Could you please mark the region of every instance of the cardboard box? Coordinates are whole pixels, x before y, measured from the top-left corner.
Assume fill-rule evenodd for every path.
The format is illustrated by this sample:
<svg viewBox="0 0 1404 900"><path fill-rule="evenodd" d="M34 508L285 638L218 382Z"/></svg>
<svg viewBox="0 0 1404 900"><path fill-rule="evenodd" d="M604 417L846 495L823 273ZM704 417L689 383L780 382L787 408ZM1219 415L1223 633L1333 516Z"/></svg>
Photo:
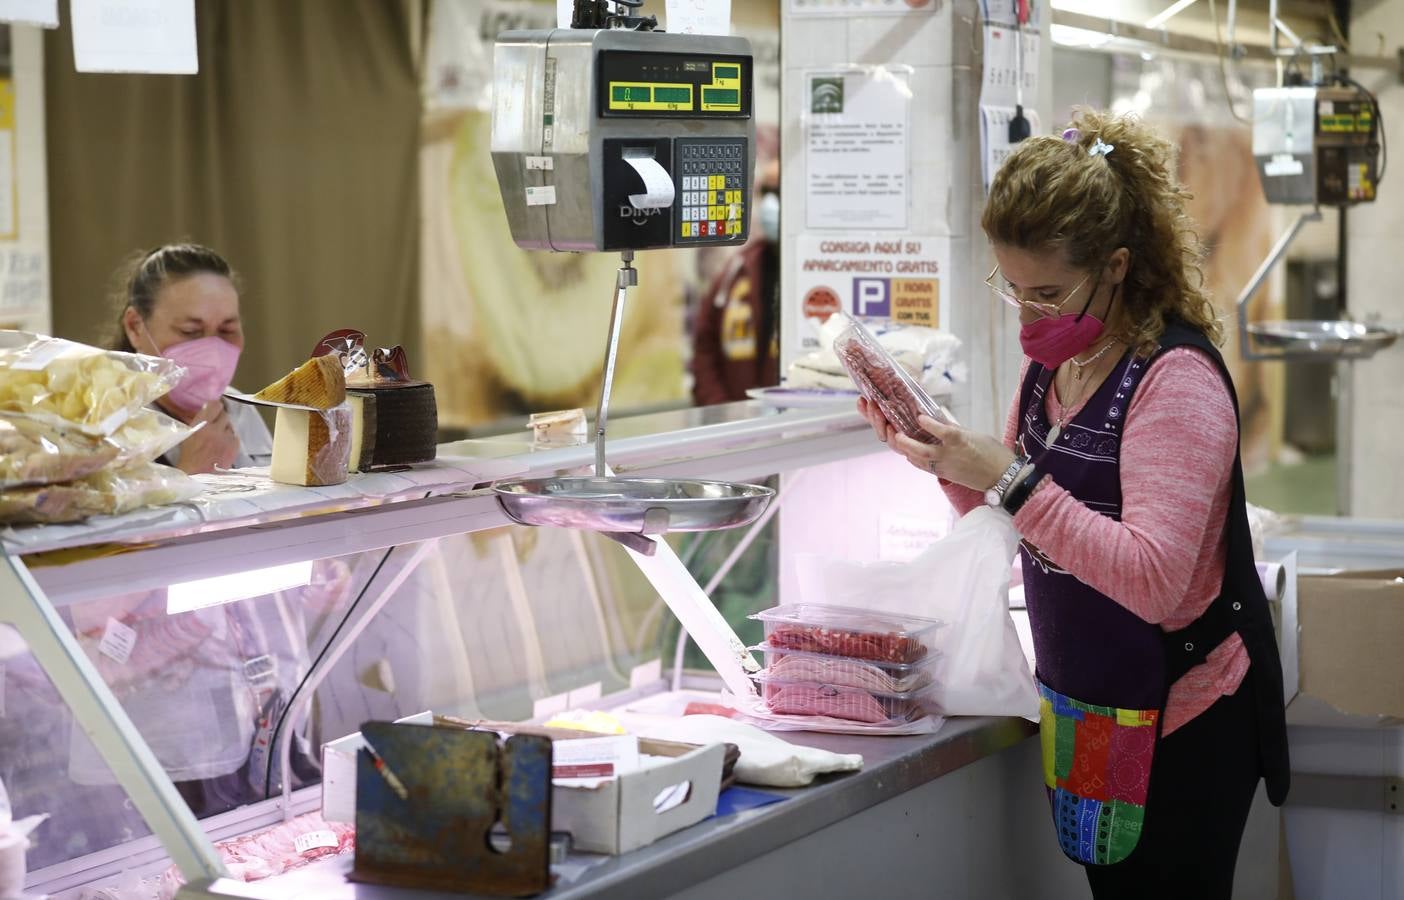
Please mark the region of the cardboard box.
<svg viewBox="0 0 1404 900"><path fill-rule="evenodd" d="M329 822L355 824L357 770L357 755L365 743L359 731L322 746L322 817ZM434 713L427 711L397 720L397 722L424 725L433 725Z"/></svg>
<svg viewBox="0 0 1404 900"><path fill-rule="evenodd" d="M616 855L636 850L715 814L727 749L722 743L700 746L639 738L639 751L649 756L668 758L667 762L614 778L594 787L554 786L552 798L552 831L570 831L575 850ZM354 824L356 803L356 757L363 742L359 732L323 746L323 819ZM599 735L499 722L462 723L502 732L543 734L554 739L591 738ZM396 721L432 726L436 717L427 712Z"/></svg>
<svg viewBox="0 0 1404 900"><path fill-rule="evenodd" d="M1300 620L1300 694L1328 704L1342 713L1369 719L1354 723L1393 727L1404 717L1404 652L1400 652L1404 635L1404 569L1377 571L1349 571L1327 576L1303 576L1298 579L1298 609ZM1289 710L1289 720L1309 725L1300 717L1312 704L1306 703L1301 710Z"/></svg>

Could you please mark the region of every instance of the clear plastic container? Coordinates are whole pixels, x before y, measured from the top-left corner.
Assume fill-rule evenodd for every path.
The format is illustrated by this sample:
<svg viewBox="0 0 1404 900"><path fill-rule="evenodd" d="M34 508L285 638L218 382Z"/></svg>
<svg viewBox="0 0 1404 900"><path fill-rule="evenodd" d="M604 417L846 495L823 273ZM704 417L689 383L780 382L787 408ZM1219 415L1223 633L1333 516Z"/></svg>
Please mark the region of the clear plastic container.
<svg viewBox="0 0 1404 900"><path fill-rule="evenodd" d="M781 649L766 642L749 649L764 654L765 665L764 674L777 679L808 681L892 693L918 691L931 685L934 680L934 665L939 653L933 650L917 663L893 663L837 656L809 651Z"/></svg>
<svg viewBox="0 0 1404 900"><path fill-rule="evenodd" d="M872 691L829 684L773 678L762 672L754 676L761 684L764 701L771 712L778 715L822 716L876 725L886 725L914 721L928 714L923 705L930 691L893 693Z"/></svg>
<svg viewBox="0 0 1404 900"><path fill-rule="evenodd" d="M852 319L851 324L834 340L834 351L862 395L870 402L876 404L890 423L912 439L931 444L938 442L935 437L920 427L917 420L920 415L926 415L940 422L955 425L954 417L944 407L929 396L914 376L901 366L861 322Z"/></svg>
<svg viewBox="0 0 1404 900"><path fill-rule="evenodd" d="M879 612L857 608L799 603L778 606L755 614L751 617L764 622L766 642L777 651L802 651L890 663L916 663L928 655L934 634L944 623L939 620Z"/></svg>

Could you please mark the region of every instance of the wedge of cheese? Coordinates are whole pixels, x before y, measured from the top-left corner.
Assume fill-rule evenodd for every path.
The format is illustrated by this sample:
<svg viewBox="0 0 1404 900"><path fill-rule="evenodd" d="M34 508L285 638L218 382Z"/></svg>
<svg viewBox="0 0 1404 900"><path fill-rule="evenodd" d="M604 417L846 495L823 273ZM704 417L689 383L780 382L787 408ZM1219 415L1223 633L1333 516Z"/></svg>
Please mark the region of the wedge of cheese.
<svg viewBox="0 0 1404 900"><path fill-rule="evenodd" d="M280 483L306 486L323 486L339 484L347 480L352 447L353 417L350 403L344 402L330 409L313 411L281 407L277 410L271 468L271 478Z"/></svg>
<svg viewBox="0 0 1404 900"><path fill-rule="evenodd" d="M346 384L344 371L338 358L332 355L313 358L276 382L254 395L254 399L274 403L289 404L324 410L339 406L346 400Z"/></svg>
<svg viewBox="0 0 1404 900"><path fill-rule="evenodd" d="M392 384L371 388L352 387L347 393L353 412L353 432L350 470L357 472L425 463L435 459L437 448L437 408L433 385L421 382Z"/></svg>

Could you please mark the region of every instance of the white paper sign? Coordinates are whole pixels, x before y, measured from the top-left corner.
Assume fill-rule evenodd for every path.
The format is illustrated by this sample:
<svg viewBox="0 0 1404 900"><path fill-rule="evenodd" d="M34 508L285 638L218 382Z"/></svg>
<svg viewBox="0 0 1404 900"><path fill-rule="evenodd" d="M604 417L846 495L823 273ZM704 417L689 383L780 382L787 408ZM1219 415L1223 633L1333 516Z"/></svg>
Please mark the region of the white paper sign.
<svg viewBox="0 0 1404 900"><path fill-rule="evenodd" d="M814 229L901 229L907 227L910 185L908 136L911 100L909 69L873 67L833 72L810 72L806 77L805 111L807 191L807 227Z"/></svg>
<svg viewBox="0 0 1404 900"><path fill-rule="evenodd" d="M1009 140L1009 124L1017 110L1011 106L981 106L981 139L984 150L982 163L983 179L987 191L995 173L1014 149ZM1042 133L1040 119L1036 111L1026 106L1023 113L1030 124L1030 133L1036 135Z"/></svg>
<svg viewBox="0 0 1404 900"><path fill-rule="evenodd" d="M556 0L557 16L557 28L570 28L573 18L573 10L574 4L573 0Z"/></svg>
<svg viewBox="0 0 1404 900"><path fill-rule="evenodd" d="M99 652L120 664L126 664L130 658L138 635L135 630L114 618L109 618L102 638L98 648Z"/></svg>
<svg viewBox="0 0 1404 900"><path fill-rule="evenodd" d="M47 255L43 247L27 244L2 243L0 247L0 323L16 322L45 314L48 308L48 288Z"/></svg>
<svg viewBox="0 0 1404 900"><path fill-rule="evenodd" d="M1018 98L1018 87L1022 83L1023 101L1026 107L1035 105L1037 99L1039 63L1041 40L1038 33L1026 31L1020 36L1015 30L987 23L984 27L984 43L981 104L998 106L1014 106ZM1019 37L1023 44L1022 64L1018 57Z"/></svg>
<svg viewBox="0 0 1404 900"><path fill-rule="evenodd" d="M731 0L666 0L666 23L668 32L676 34L716 35L731 35Z"/></svg>
<svg viewBox="0 0 1404 900"><path fill-rule="evenodd" d="M197 74L198 68L194 0L70 0L75 61L78 72L99 73Z"/></svg>
<svg viewBox="0 0 1404 900"><path fill-rule="evenodd" d="M950 320L944 308L947 301L942 286L950 267L950 239L946 237L858 233L829 235L801 234L796 243L797 259L794 277L800 301L786 324L801 336L802 353L819 348L819 327L831 314L842 312L861 317L886 318L907 324L938 328Z"/></svg>
<svg viewBox="0 0 1404 900"><path fill-rule="evenodd" d="M0 0L0 21L41 26L47 28L57 28L59 24L58 15L58 0Z"/></svg>

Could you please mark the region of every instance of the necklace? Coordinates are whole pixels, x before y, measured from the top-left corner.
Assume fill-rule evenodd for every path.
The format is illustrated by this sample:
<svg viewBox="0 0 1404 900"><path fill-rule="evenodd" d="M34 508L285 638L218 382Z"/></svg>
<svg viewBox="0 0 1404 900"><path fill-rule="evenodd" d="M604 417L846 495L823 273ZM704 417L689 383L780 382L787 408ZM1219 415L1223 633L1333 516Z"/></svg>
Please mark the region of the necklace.
<svg viewBox="0 0 1404 900"><path fill-rule="evenodd" d="M1093 355L1089 358L1085 360L1078 360L1075 356L1069 360L1073 363L1074 380L1079 381L1083 380L1083 372L1084 368L1092 365L1119 342L1113 340L1105 345Z"/></svg>
<svg viewBox="0 0 1404 900"><path fill-rule="evenodd" d="M1114 339L1088 359L1080 362L1075 358L1070 359L1074 366L1074 372L1073 383L1080 387L1075 398L1070 398L1065 402L1059 396L1060 406L1060 412L1057 420L1049 432L1047 440L1048 447L1052 445L1061 435L1063 427L1080 401L1091 381L1083 382L1082 367L1092 367L1112 346L1120 343Z"/></svg>

